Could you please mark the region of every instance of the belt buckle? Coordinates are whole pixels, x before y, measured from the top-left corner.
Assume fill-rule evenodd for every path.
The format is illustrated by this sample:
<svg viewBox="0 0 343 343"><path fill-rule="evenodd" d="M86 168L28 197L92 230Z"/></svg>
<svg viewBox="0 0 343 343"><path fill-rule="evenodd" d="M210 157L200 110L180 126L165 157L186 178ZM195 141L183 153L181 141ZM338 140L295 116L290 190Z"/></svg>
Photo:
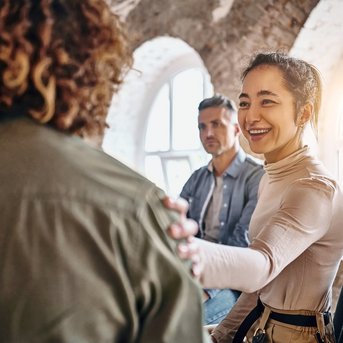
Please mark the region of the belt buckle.
<svg viewBox="0 0 343 343"><path fill-rule="evenodd" d="M255 331L255 332L252 338L252 343L262 343L264 342L266 337L265 330L263 329L257 328Z"/></svg>

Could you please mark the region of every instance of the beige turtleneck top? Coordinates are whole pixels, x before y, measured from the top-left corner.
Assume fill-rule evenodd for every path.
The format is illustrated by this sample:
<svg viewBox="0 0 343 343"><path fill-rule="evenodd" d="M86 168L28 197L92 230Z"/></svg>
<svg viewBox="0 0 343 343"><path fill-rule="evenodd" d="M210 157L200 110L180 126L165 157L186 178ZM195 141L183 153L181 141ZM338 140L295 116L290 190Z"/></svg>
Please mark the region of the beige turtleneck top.
<svg viewBox="0 0 343 343"><path fill-rule="evenodd" d="M343 205L342 196L338 186L320 162L310 154L307 146L280 161L265 165L266 174L261 179L258 202L250 223L249 232L251 243L248 248L224 246L198 240L205 264L202 281L205 287L237 289L247 293L257 292L263 302L274 308L286 310L296 310L303 309L321 311L327 310L331 303L331 288L343 251ZM232 311L236 316L235 321L239 323L256 303L256 296L245 294Z"/></svg>

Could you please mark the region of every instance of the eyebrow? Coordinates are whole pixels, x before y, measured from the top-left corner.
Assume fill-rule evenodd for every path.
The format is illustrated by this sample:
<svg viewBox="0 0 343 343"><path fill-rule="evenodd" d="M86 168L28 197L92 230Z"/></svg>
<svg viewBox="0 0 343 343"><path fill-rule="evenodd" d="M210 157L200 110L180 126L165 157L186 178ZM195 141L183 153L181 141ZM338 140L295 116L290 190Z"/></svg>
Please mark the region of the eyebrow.
<svg viewBox="0 0 343 343"><path fill-rule="evenodd" d="M214 119L209 122L211 124L215 123L220 122L220 119ZM206 125L206 123L204 122L199 121L198 123L198 127L200 125Z"/></svg>
<svg viewBox="0 0 343 343"><path fill-rule="evenodd" d="M266 90L262 90L258 92L257 95L258 96L270 95L273 96L278 96L278 95L270 91ZM239 95L239 99L243 97L250 98L248 94L246 93L242 93Z"/></svg>

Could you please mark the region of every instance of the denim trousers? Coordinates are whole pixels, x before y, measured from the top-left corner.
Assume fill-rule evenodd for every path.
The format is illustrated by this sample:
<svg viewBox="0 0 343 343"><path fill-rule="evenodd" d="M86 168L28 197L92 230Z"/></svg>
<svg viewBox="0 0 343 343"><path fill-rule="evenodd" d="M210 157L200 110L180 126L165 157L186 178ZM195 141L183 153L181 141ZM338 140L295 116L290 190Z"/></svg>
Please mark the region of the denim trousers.
<svg viewBox="0 0 343 343"><path fill-rule="evenodd" d="M211 297L204 302L204 325L214 324L218 324L222 319L224 319L231 309L236 302L241 292L235 290L227 289L223 289L221 290L215 290L216 292L213 292L214 290L210 290L211 292L209 293Z"/></svg>

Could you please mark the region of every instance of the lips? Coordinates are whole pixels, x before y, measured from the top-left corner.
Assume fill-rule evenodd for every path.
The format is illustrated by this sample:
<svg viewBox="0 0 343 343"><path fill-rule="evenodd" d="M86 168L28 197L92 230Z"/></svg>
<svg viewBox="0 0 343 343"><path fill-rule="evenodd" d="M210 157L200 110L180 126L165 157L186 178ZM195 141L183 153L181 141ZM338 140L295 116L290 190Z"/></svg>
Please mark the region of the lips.
<svg viewBox="0 0 343 343"><path fill-rule="evenodd" d="M251 136L262 135L267 133L272 129L268 128L262 128L264 129L260 128L262 129L253 129L247 130Z"/></svg>
<svg viewBox="0 0 343 343"><path fill-rule="evenodd" d="M217 141L213 139L209 139L205 141L205 144L208 145L216 144L217 142Z"/></svg>
<svg viewBox="0 0 343 343"><path fill-rule="evenodd" d="M247 130L250 136L250 140L254 142L256 142L264 138L271 130L271 128L253 128L255 129L251 129Z"/></svg>

